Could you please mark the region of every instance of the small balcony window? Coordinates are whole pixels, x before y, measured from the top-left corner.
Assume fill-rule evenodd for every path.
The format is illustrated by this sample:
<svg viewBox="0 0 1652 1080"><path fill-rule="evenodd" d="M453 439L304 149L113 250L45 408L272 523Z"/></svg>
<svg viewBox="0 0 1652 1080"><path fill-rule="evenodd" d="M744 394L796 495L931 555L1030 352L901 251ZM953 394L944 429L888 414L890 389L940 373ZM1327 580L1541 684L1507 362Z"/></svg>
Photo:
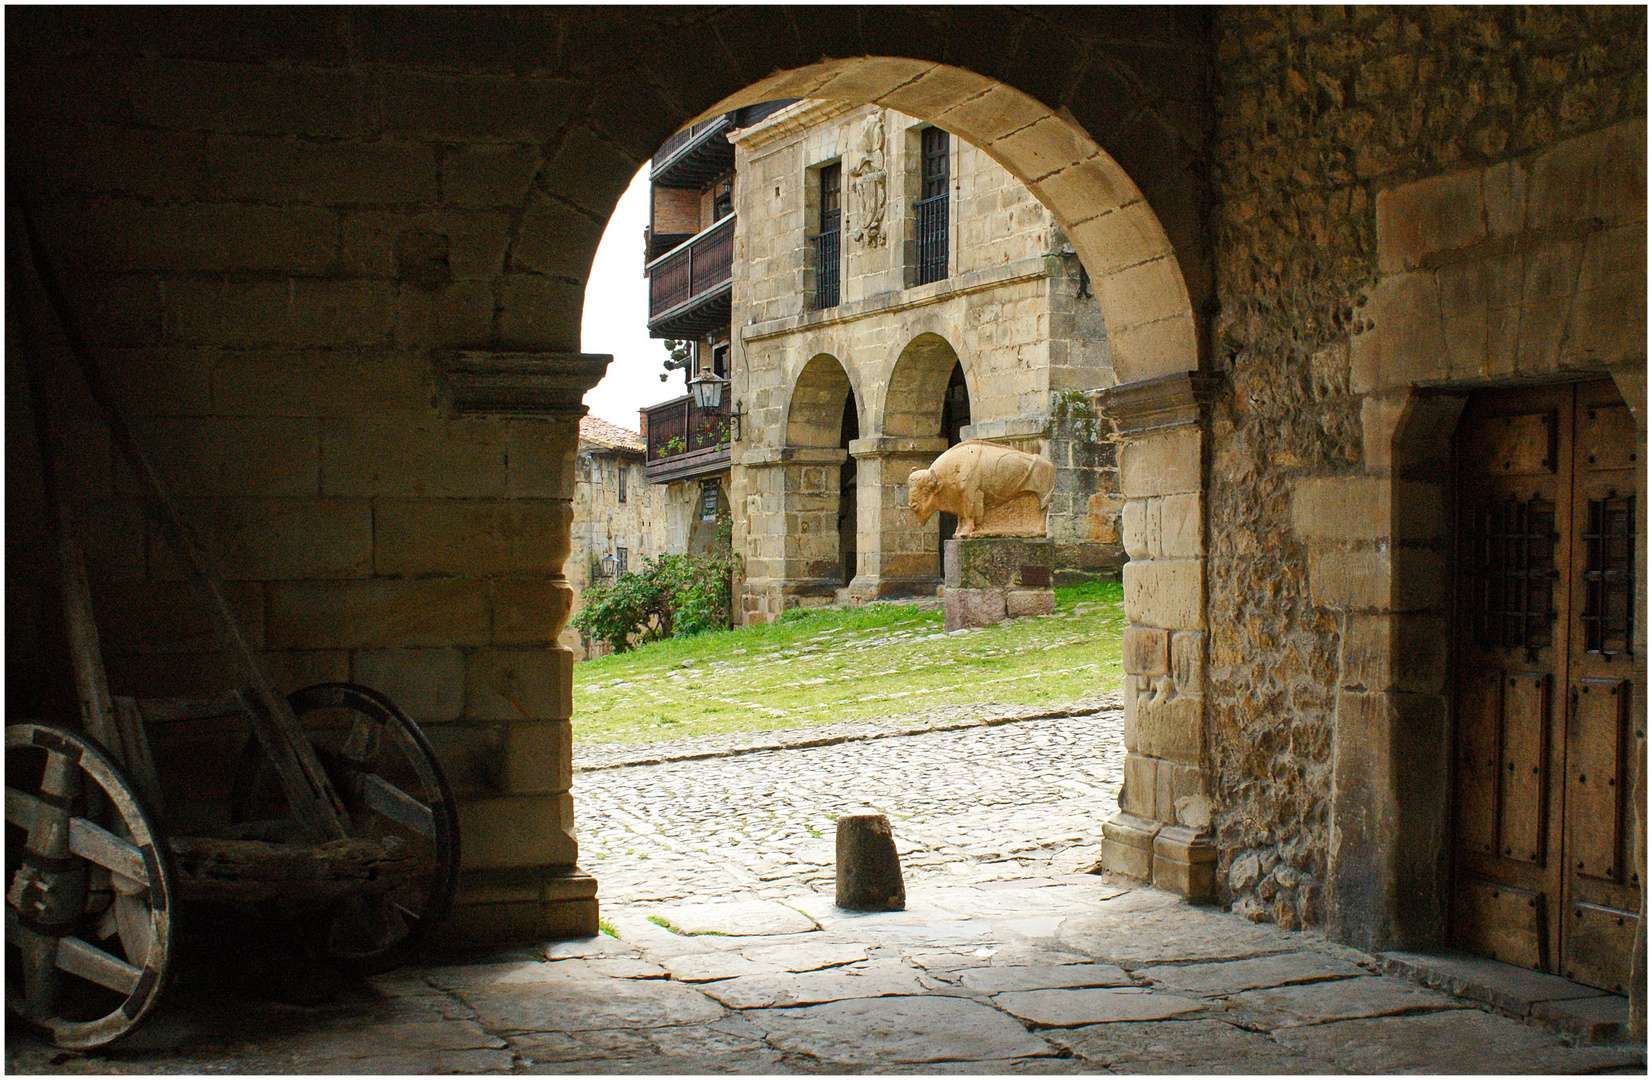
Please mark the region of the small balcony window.
<svg viewBox="0 0 1652 1080"><path fill-rule="evenodd" d="M950 165L950 139L948 133L941 128L929 127L921 132L921 198L914 204L916 251L916 271L914 284L918 285L945 279L948 275Z"/></svg>
<svg viewBox="0 0 1652 1080"><path fill-rule="evenodd" d="M813 238L815 279L813 307L817 310L838 306L840 299L840 260L842 219L841 202L841 162L822 167L818 172L819 190L819 215L816 234Z"/></svg>

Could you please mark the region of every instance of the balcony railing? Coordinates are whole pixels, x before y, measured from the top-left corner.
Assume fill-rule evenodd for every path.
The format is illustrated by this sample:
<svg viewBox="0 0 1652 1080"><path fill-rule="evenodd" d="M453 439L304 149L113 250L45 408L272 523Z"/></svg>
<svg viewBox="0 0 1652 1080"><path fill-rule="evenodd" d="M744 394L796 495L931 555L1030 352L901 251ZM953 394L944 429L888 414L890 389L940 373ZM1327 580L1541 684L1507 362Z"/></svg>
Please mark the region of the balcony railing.
<svg viewBox="0 0 1652 1080"><path fill-rule="evenodd" d="M698 141L714 132L726 131L733 128L731 114L721 114L695 124L672 135L653 156L651 164L651 176L659 177L666 173L674 158Z"/></svg>
<svg viewBox="0 0 1652 1080"><path fill-rule="evenodd" d="M913 205L916 213L917 264L914 284L919 285L947 278L948 244L948 195L944 193L931 198L920 200Z"/></svg>
<svg viewBox="0 0 1652 1080"><path fill-rule="evenodd" d="M727 398L715 409L701 409L690 394L646 409L646 475L651 482L683 478L726 467L729 460L730 428L730 408Z"/></svg>
<svg viewBox="0 0 1652 1080"><path fill-rule="evenodd" d="M715 292L731 280L735 215L729 215L711 227L649 264L646 270L650 280L650 328L655 330L655 323L668 315L679 314L699 298Z"/></svg>

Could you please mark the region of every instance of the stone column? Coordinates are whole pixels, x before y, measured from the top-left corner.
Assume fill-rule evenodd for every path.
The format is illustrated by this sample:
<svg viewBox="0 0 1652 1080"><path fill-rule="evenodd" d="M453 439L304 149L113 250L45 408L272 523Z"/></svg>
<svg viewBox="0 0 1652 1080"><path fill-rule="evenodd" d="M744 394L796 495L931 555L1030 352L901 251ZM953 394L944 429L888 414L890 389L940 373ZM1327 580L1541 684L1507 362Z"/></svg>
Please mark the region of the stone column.
<svg viewBox="0 0 1652 1080"><path fill-rule="evenodd" d="M912 470L927 467L947 446L946 438L881 436L852 440L848 451L857 461L859 567L850 585L850 594L857 602L893 596L933 595L941 580L938 517L923 526L909 508L906 481Z"/></svg>
<svg viewBox="0 0 1652 1080"><path fill-rule="evenodd" d="M571 795L571 717L572 651L556 642L571 610L571 592L561 571L569 545L564 524L562 545L538 577L497 582L490 646L466 652L461 722L430 731L436 746L463 750L447 763L459 813L462 853L461 877L453 911L437 933L444 943L467 945L591 935L597 932L596 880L578 868ZM447 401L454 415L508 419L524 429L515 453L533 466L530 490L513 492L521 502L530 495L557 506L569 522L582 395L602 377L610 356L467 352L453 355L443 363ZM459 544L512 543L515 522L508 515L497 520L478 518L473 527L490 532L457 539Z"/></svg>
<svg viewBox="0 0 1652 1080"><path fill-rule="evenodd" d="M1119 813L1103 825L1102 862L1107 868L1200 901L1213 895L1215 854L1210 829L1209 766L1206 759L1204 702L1206 583L1203 478L1209 380L1195 372L1182 372L1092 392L1092 403L1112 427L1119 452L1125 550L1129 559L1123 572L1127 626L1123 644L1126 764Z"/></svg>
<svg viewBox="0 0 1652 1080"><path fill-rule="evenodd" d="M746 581L742 602L747 622L772 622L788 607L830 604L842 582L837 522L840 472L848 453L841 449L805 447L749 448L740 460L746 494Z"/></svg>

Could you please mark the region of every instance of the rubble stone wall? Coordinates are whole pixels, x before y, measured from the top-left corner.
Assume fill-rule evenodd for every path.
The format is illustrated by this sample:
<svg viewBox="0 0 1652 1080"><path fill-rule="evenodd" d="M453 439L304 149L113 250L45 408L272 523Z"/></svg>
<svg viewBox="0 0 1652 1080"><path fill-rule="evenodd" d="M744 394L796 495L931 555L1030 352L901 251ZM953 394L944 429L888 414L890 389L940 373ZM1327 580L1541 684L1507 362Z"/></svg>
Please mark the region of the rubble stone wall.
<svg viewBox="0 0 1652 1080"><path fill-rule="evenodd" d="M1636 8L1317 8L1225 8L1217 17L1215 173L1218 315L1213 356L1228 385L1213 407L1210 479L1208 736L1221 895L1254 917L1292 926L1325 921L1336 902L1355 903L1352 879L1335 898L1327 864L1393 857L1392 844L1360 849L1351 812L1358 762L1347 757L1363 738L1366 772L1384 770L1398 748L1379 737L1399 710L1443 710L1441 657L1440 590L1449 597L1448 546L1440 528L1411 545L1394 523L1442 513L1439 485L1404 490L1392 461L1396 425L1414 386L1484 385L1499 379L1644 362L1644 221L1645 11ZM1426 851L1420 865L1388 876L1437 886L1442 866ZM1392 673L1398 650L1423 650L1409 672ZM1383 675L1368 681L1373 647ZM1439 449L1450 436L1449 424L1431 436Z"/></svg>

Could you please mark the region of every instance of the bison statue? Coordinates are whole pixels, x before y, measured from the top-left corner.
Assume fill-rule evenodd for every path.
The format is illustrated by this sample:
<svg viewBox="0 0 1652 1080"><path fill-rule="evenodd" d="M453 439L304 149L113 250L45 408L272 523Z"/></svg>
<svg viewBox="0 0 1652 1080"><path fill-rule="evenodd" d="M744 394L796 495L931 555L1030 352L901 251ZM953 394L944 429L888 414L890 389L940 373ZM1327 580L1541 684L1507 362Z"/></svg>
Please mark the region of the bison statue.
<svg viewBox="0 0 1652 1080"><path fill-rule="evenodd" d="M959 521L957 537L980 535L1044 535L1044 516L1055 481L1055 467L1047 458L989 442L970 440L947 449L926 469L913 470L908 477L909 504L921 523L926 523L937 510L955 514ZM988 521L993 511L1020 500L1031 510L1030 501L1023 496L1035 497L1038 509L1035 521L1023 520L1032 514L1013 515L1015 520Z"/></svg>

